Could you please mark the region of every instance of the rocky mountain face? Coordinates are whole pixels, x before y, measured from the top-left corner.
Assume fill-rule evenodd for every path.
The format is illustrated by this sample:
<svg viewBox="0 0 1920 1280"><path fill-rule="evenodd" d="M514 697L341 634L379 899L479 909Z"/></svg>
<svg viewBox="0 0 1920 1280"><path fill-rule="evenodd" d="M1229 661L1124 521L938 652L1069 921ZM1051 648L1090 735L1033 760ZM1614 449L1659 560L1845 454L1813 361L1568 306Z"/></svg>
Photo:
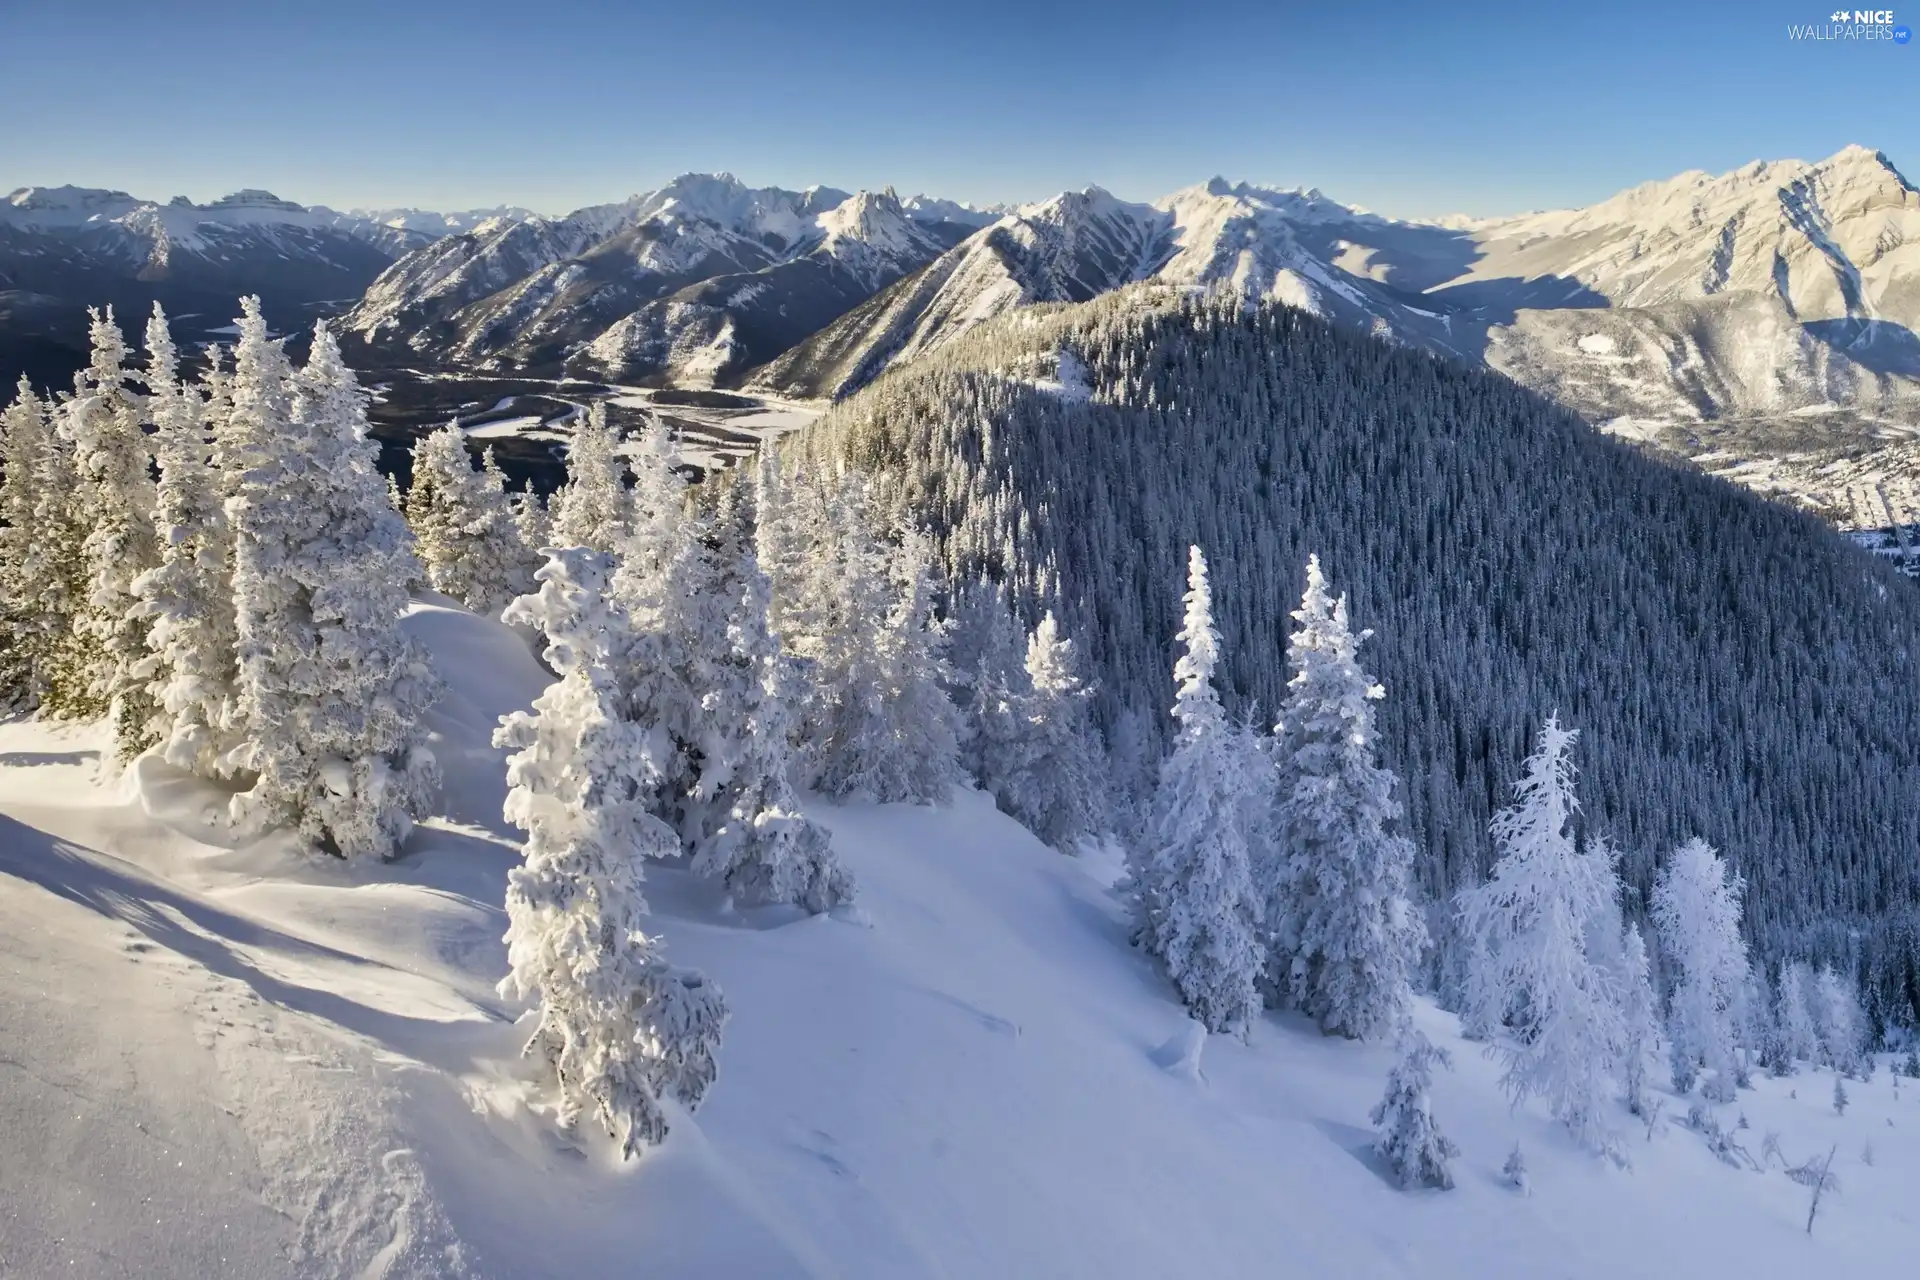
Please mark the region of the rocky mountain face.
<svg viewBox="0 0 1920 1280"><path fill-rule="evenodd" d="M747 187L724 174L684 176L658 191L555 218L501 219L449 237L399 260L375 282L345 323L373 361L449 363L488 370L575 371L623 380L724 385L784 351L870 295L927 264L991 216L945 201L815 187L803 192Z"/></svg>

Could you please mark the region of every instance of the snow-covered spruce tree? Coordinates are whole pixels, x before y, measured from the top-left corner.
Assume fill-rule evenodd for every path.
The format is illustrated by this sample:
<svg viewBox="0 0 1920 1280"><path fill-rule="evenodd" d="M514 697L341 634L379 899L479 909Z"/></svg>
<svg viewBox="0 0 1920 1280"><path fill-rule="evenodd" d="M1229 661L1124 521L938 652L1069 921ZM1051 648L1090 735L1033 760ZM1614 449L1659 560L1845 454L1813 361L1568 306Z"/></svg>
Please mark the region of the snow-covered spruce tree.
<svg viewBox="0 0 1920 1280"><path fill-rule="evenodd" d="M1440 1131L1431 1114L1432 1069L1436 1065L1451 1067L1450 1056L1417 1031L1407 1032L1402 1055L1390 1074L1386 1092L1369 1117L1377 1132L1375 1150L1395 1172L1405 1190L1424 1186L1451 1189L1454 1184L1449 1162L1460 1154L1457 1146Z"/></svg>
<svg viewBox="0 0 1920 1280"><path fill-rule="evenodd" d="M1178 696L1172 711L1179 730L1172 752L1163 763L1148 828L1134 876L1139 896L1139 938L1148 951L1162 960L1190 1013L1211 1031L1244 1033L1261 1007L1256 982L1266 959L1259 941L1245 827L1245 773L1234 757L1234 732L1211 680L1220 655L1205 558L1197 545L1190 552L1184 623L1178 637L1182 650L1174 668Z"/></svg>
<svg viewBox="0 0 1920 1280"><path fill-rule="evenodd" d="M704 541L710 532L707 519L689 508L687 483L680 471L674 440L665 428L656 424L634 436L623 462L633 480L626 494L624 524L615 548L619 563L613 582L614 595L638 633L657 633L672 641L670 659L683 673L701 646L723 641L719 619L725 613L725 601L714 598L720 576L736 568L729 558L712 556Z"/></svg>
<svg viewBox="0 0 1920 1280"><path fill-rule="evenodd" d="M456 422L429 434L413 447L412 483L405 499L405 514L432 587L481 615L496 616L509 600L532 589L526 553L497 471L475 469L464 434Z"/></svg>
<svg viewBox="0 0 1920 1280"><path fill-rule="evenodd" d="M516 530L531 562L539 560L538 549L553 544L552 523L547 501L530 485L524 489L510 492L509 498ZM491 449L487 456L491 460Z"/></svg>
<svg viewBox="0 0 1920 1280"><path fill-rule="evenodd" d="M797 544L771 579L774 591L771 616L775 631L794 660L795 700L799 709L799 759L806 784L814 786L846 745L879 731L880 635L888 605L885 551L868 518L866 480L856 471L844 472L829 493L815 477L793 477L781 499L791 507L782 516ZM755 545L779 551L777 543L763 532ZM836 776L844 779L852 772L843 761L835 763Z"/></svg>
<svg viewBox="0 0 1920 1280"><path fill-rule="evenodd" d="M803 588L807 601L788 617L806 672L802 735L813 786L833 796L861 794L880 802L944 803L960 778L958 715L945 689L952 676L944 655L944 634L932 616L933 582L927 539L910 530L893 546L885 545L874 530L863 476L848 472L835 493L829 511L831 533L818 545Z"/></svg>
<svg viewBox="0 0 1920 1280"><path fill-rule="evenodd" d="M869 515L866 480L856 472L827 473L819 469L784 475L775 450L762 449L755 471L755 551L762 571L768 575L773 594L770 609L772 628L793 660L796 675L816 659L828 636L838 633L856 602L838 566L850 550L879 556L880 550ZM877 558L861 580L877 592L881 575ZM811 682L800 679L797 695L804 701ZM877 603L871 617L877 620L884 605ZM803 721L809 720L809 709L803 706Z"/></svg>
<svg viewBox="0 0 1920 1280"><path fill-rule="evenodd" d="M142 403L127 386L126 344L110 310L90 312L90 365L76 376L76 394L60 414L60 430L72 446L77 485L74 509L86 531L82 548L86 574L84 592L74 608L74 665L56 673L56 700L66 714L109 716L118 756L127 761L151 744L152 705L146 686L134 672L147 656L147 621L136 612L133 581L158 563L158 547L152 520L155 498L147 439L142 428Z"/></svg>
<svg viewBox="0 0 1920 1280"><path fill-rule="evenodd" d="M1825 1063L1840 1073L1851 1073L1858 1068L1864 1047L1866 1024L1856 989L1830 966L1825 966L1819 972L1813 986L1812 1010Z"/></svg>
<svg viewBox="0 0 1920 1280"><path fill-rule="evenodd" d="M1032 690L1025 668L1023 638L1003 585L982 578L951 589L947 612L949 661L954 673L954 700L963 717L962 765L982 789L999 797L1005 771L1018 765L1023 737L1015 701Z"/></svg>
<svg viewBox="0 0 1920 1280"><path fill-rule="evenodd" d="M726 610L724 639L713 658L703 666L700 727L693 744L700 764L693 797L707 814L694 838L696 872L721 880L740 904L792 903L818 914L853 898L853 879L839 863L825 830L802 814L792 788L791 714L781 695L783 656L768 623L769 584L741 527L739 509L722 515L718 552L733 559L735 567L723 580L731 600Z"/></svg>
<svg viewBox="0 0 1920 1280"><path fill-rule="evenodd" d="M1621 1079L1625 1101L1631 1114L1646 1119L1655 1103L1648 1093L1651 1065L1657 1059L1660 1039L1658 1002L1651 983L1649 958L1643 937L1637 924L1628 924L1621 948L1622 1022L1625 1035L1621 1065Z"/></svg>
<svg viewBox="0 0 1920 1280"><path fill-rule="evenodd" d="M505 612L508 622L529 624L544 634L546 662L560 677L525 711L504 718L495 745L510 748L506 818L526 831L525 864L510 873L507 895L509 973L499 986L503 997L537 1001L536 1024L524 1050L549 1062L559 1087L558 1120L567 1128L590 1111L627 1158L665 1137L668 1127L660 1099L670 1094L696 1107L715 1077L715 1058L728 1012L720 991L696 973L674 968L662 959L660 942L644 933L643 862L681 851L673 829L648 810L647 797L661 783L663 737L654 726L631 719L615 673L630 625L607 600L609 560L588 548L557 549L541 571L539 593L516 600Z"/></svg>
<svg viewBox="0 0 1920 1280"><path fill-rule="evenodd" d="M995 674L985 673L974 685L976 733L982 736L980 781L994 796L999 807L1060 852L1073 853L1084 840L1095 839L1109 832L1104 772L1085 707L1091 690L1080 676L1073 642L1061 635L1053 614L1048 612L1027 642L1024 688L1007 688Z"/></svg>
<svg viewBox="0 0 1920 1280"><path fill-rule="evenodd" d="M1520 1145L1517 1140L1502 1167L1502 1174L1510 1186L1524 1195L1531 1195L1531 1186L1529 1170Z"/></svg>
<svg viewBox="0 0 1920 1280"><path fill-rule="evenodd" d="M405 583L419 571L409 533L388 502L365 431L364 398L325 324L317 325L307 366L294 376L279 345L268 338L257 299L244 299L232 386L234 445L249 463L226 510L234 534L240 724L246 738L226 763L255 775L251 789L234 798L233 816L245 825L285 825L344 858L393 856L438 785L438 769L424 742L423 715L440 689L426 656L399 626L408 603Z"/></svg>
<svg viewBox="0 0 1920 1280"><path fill-rule="evenodd" d="M558 546L583 546L611 553L622 542L631 524L632 506L627 487L627 462L621 451L620 433L609 424L604 403L595 402L575 423L567 459L567 480L553 496L551 540Z"/></svg>
<svg viewBox="0 0 1920 1280"><path fill-rule="evenodd" d="M72 491L71 467L64 443L56 437L46 408L23 375L16 398L0 418L0 711L34 711L48 701L61 651L68 640L72 602L85 579L80 550L81 532L67 510Z"/></svg>
<svg viewBox="0 0 1920 1280"><path fill-rule="evenodd" d="M1678 848L1657 880L1652 899L1652 915L1664 953L1677 971L1668 1018L1675 1089L1684 1095L1692 1090L1702 1067L1714 1072L1706 1087L1709 1101L1731 1101L1736 1083L1733 1013L1748 977L1748 954L1739 930L1743 882L1705 841L1695 838Z"/></svg>
<svg viewBox="0 0 1920 1280"><path fill-rule="evenodd" d="M1500 855L1488 880L1457 895L1465 928L1484 948L1468 981L1467 999L1485 1024L1509 1028L1489 1049L1504 1060L1503 1086L1515 1104L1539 1095L1579 1142L1597 1151L1611 1150L1615 1138L1604 1118L1611 1077L1626 1042L1619 996L1610 975L1586 951L1591 922L1609 914L1619 889L1611 850L1603 845L1584 851L1577 848L1569 825L1577 809L1569 751L1577 733L1548 718L1535 751L1523 764L1514 805L1495 816L1491 830Z"/></svg>
<svg viewBox="0 0 1920 1280"><path fill-rule="evenodd" d="M501 494L506 504L511 532L501 541L508 554L507 576L515 596L535 590L534 572L546 562L539 549L550 544L549 525L544 504L531 486L519 491L511 490L505 473L498 463L493 445L483 448L481 471L492 490Z"/></svg>
<svg viewBox="0 0 1920 1280"><path fill-rule="evenodd" d="M1732 1016L1735 1051L1735 1085L1743 1089L1753 1087L1754 1069L1768 1065L1773 1045L1777 1042L1777 1033L1773 1023L1773 996L1764 971L1750 963L1746 977L1735 999Z"/></svg>
<svg viewBox="0 0 1920 1280"><path fill-rule="evenodd" d="M236 716L236 627L220 476L213 468L204 403L197 391L176 381L176 354L163 313L157 302L146 335L149 363L147 375L159 478L154 519L160 547L161 563L134 581L137 609L148 622L149 655L135 673L149 682L147 699L156 707L152 735L168 763L205 777L222 776L222 760L235 744L228 737Z"/></svg>
<svg viewBox="0 0 1920 1280"><path fill-rule="evenodd" d="M1265 891L1267 918L1274 942L1269 964L1271 986L1331 1033L1358 1038L1385 1038L1397 1032L1411 1002L1411 975L1427 942L1424 920L1408 899L1414 845L1389 829L1400 817L1395 776L1376 762L1374 703L1385 693L1357 663L1357 646L1372 633L1351 631L1345 598L1333 599L1316 555L1307 562L1307 583L1287 650L1293 678L1275 730L1279 790L1275 813L1275 862Z"/></svg>
<svg viewBox="0 0 1920 1280"><path fill-rule="evenodd" d="M693 843L702 824L694 791L699 762L691 745L703 728L702 692L708 683L704 667L725 648L724 619L729 591L722 582L723 566L706 544L707 522L687 507L685 482L676 468L671 439L658 428L640 433L628 458L634 485L627 494L625 523L616 545L616 566L610 581L611 600L629 624L629 648L619 659L628 715L663 732L674 749L655 790L654 812L680 832L683 842Z"/></svg>
<svg viewBox="0 0 1920 1280"><path fill-rule="evenodd" d="M1776 1052L1780 1074L1793 1075L1799 1062L1816 1063L1822 1058L1819 1028L1812 1011L1816 981L1812 969L1803 962L1794 961L1785 966L1781 973L1776 1000L1775 1032L1778 1040Z"/></svg>
<svg viewBox="0 0 1920 1280"><path fill-rule="evenodd" d="M872 791L876 797L924 803L945 803L963 778L958 756L962 724L948 691L954 677L946 656L946 636L934 613L937 583L931 541L921 531L909 529L901 535L888 560L893 599L881 632L884 696L894 750Z"/></svg>

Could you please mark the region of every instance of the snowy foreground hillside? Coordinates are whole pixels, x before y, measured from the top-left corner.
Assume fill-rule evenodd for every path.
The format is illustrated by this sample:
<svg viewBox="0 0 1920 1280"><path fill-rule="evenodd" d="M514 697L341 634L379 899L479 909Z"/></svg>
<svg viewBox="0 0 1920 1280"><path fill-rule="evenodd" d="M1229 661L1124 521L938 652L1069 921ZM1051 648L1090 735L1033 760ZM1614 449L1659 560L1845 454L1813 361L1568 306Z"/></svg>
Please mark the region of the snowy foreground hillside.
<svg viewBox="0 0 1920 1280"><path fill-rule="evenodd" d="M452 689L433 718L446 801L395 864L351 866L268 843L237 847L202 819L217 793L150 760L104 783L105 731L0 723L0 1276L115 1276L1200 1277L1780 1277L1895 1275L1920 1252L1920 1083L1880 1070L1836 1116L1831 1075L1764 1078L1719 1112L1763 1172L1727 1166L1678 1122L1649 1137L1620 1109L1631 1170L1586 1155L1533 1104L1511 1111L1479 1046L1460 1041L1454 1017L1422 1004L1415 1018L1456 1060L1435 1082L1434 1115L1461 1148L1454 1191L1405 1193L1382 1176L1368 1124L1393 1052L1322 1037L1301 1019L1267 1016L1245 1042L1213 1036L1194 1057L1180 1003L1144 957L1130 949L1108 866L1055 854L970 790L945 809L814 805L861 884L861 905L826 916L731 912L711 884L655 868L648 891L671 958L717 978L732 1008L717 1084L696 1117L678 1113L666 1144L632 1165L557 1141L494 985L505 971L502 900L517 835L501 821L503 758L487 741L498 716L526 704L548 680L515 634L440 601L409 614ZM1808 1189L1784 1174L1767 1136L1793 1165L1833 1150L1837 1182L1807 1236ZM1512 1188L1499 1172L1517 1142L1530 1170L1530 1194Z"/></svg>

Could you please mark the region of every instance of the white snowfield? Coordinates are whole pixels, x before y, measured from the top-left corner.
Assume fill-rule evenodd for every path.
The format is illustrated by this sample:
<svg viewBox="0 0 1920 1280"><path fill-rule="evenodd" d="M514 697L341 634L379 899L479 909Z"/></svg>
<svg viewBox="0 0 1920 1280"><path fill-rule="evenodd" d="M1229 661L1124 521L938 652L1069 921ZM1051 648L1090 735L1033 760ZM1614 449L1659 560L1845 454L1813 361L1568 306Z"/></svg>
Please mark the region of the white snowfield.
<svg viewBox="0 0 1920 1280"><path fill-rule="evenodd" d="M1417 1022L1456 1062L1434 1082L1434 1116L1461 1148L1454 1191L1404 1193L1384 1177L1366 1124L1395 1054L1323 1037L1299 1019L1268 1016L1247 1042L1197 1036L1162 977L1132 948L1105 863L1059 856L969 791L947 809L814 805L861 884L861 906L827 917L733 912L708 885L671 868L650 868L649 892L670 958L715 977L734 1011L710 1100L638 1164L618 1168L597 1135L562 1141L540 1112L541 1088L492 985L505 972L503 879L518 850L499 813L505 782L489 730L547 680L518 636L436 599L416 605L408 625L433 651L452 689L434 721L447 801L395 864L352 870L269 841L240 845L201 818L218 795L151 761L103 783L101 731L0 723L0 1275L111 1277L946 1277L1658 1278L1896 1276L1920 1256L1920 1084L1880 1070L1836 1116L1830 1074L1765 1079L1718 1112L1764 1172L1728 1167L1678 1123L1651 1137L1618 1108L1630 1170L1584 1154L1532 1104L1511 1110L1480 1047L1460 1041L1454 1017L1422 1003ZM1839 1184L1806 1234L1808 1194L1769 1154L1768 1134L1792 1164L1833 1151ZM1499 1175L1516 1141L1532 1175L1526 1196Z"/></svg>

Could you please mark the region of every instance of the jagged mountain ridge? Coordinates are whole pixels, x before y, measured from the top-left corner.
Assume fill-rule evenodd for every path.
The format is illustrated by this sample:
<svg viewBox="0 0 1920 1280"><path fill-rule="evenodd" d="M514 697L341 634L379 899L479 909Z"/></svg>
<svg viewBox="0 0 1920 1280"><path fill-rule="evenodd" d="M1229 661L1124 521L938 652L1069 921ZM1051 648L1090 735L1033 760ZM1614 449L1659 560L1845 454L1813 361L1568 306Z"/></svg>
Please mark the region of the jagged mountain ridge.
<svg viewBox="0 0 1920 1280"><path fill-rule="evenodd" d="M501 221L447 238L402 259L373 284L345 323L372 359L435 360L488 369L552 370L574 363L617 378L725 382L776 356L877 290L931 261L994 214L942 200L818 187L799 192L746 186L730 175L688 174L658 190L557 218Z"/></svg>

